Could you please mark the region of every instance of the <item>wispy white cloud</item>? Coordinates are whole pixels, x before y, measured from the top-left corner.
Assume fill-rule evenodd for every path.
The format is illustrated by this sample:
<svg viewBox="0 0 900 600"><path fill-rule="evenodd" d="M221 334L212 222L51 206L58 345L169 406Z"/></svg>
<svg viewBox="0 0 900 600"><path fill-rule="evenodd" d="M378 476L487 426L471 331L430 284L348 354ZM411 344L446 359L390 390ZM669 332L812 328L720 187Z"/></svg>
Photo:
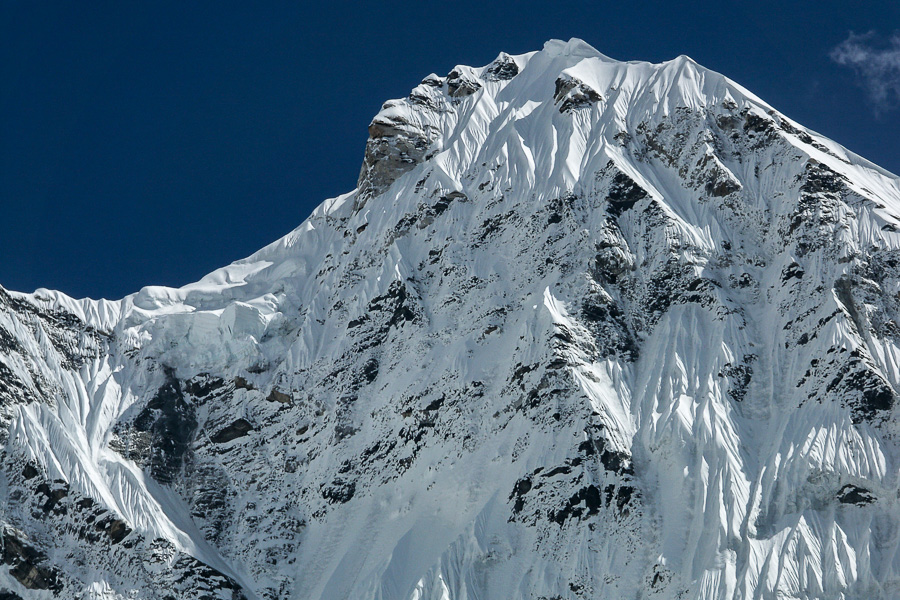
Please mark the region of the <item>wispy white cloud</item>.
<svg viewBox="0 0 900 600"><path fill-rule="evenodd" d="M900 102L900 32L896 32L886 40L873 31L863 34L856 34L851 32L848 38L832 49L830 56L833 61L840 65L851 67L857 74L870 99L877 114L896 107Z"/></svg>

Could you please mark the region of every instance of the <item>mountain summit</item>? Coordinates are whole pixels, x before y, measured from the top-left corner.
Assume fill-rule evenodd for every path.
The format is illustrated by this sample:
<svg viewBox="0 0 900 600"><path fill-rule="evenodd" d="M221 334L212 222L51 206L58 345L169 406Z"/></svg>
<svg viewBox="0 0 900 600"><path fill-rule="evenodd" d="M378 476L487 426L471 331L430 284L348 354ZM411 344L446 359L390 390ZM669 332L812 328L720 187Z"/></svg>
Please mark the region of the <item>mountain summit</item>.
<svg viewBox="0 0 900 600"><path fill-rule="evenodd" d="M372 121L357 190L324 202L298 229L256 253L180 289L148 287L119 301L76 300L46 289L28 295L0 290L1 598L443 599L732 598L900 598L900 451L896 399L900 384L900 183L898 178L784 116L732 81L683 56L661 64L614 61L577 39L548 42L542 50L426 77L406 98L387 102Z"/></svg>

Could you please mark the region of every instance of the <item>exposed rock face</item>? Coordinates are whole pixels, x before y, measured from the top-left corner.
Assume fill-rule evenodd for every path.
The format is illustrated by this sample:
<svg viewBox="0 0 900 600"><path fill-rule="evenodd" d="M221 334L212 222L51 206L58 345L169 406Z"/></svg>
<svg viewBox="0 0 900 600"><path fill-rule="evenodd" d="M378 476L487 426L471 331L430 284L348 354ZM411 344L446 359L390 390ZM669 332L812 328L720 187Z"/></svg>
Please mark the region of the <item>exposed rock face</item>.
<svg viewBox="0 0 900 600"><path fill-rule="evenodd" d="M48 590L56 593L60 592L62 588L57 570L48 565L47 556L16 535L12 529L7 527L2 533L2 553L0 557L4 565L10 565L9 574L23 587L29 590Z"/></svg>
<svg viewBox="0 0 900 600"><path fill-rule="evenodd" d="M488 80L497 81L503 81L511 79L519 73L519 67L515 58L502 51L496 60L487 66L484 71L483 77Z"/></svg>
<svg viewBox="0 0 900 600"><path fill-rule="evenodd" d="M562 113L571 112L577 109L586 108L602 100L602 96L595 90L578 79L572 76L564 74L556 80L555 85L554 102L559 103L559 111Z"/></svg>
<svg viewBox="0 0 900 600"><path fill-rule="evenodd" d="M369 139L366 146L365 157L358 184L359 192L358 209L367 198L381 194L398 178L423 161L431 143L430 132L407 120L402 116L383 115L369 125ZM389 102L384 109L394 108Z"/></svg>
<svg viewBox="0 0 900 600"><path fill-rule="evenodd" d="M369 126L369 135L354 205L358 211L368 198L382 194L393 182L442 149L441 122L457 118L461 100L482 90L484 80L499 83L512 79L519 71L515 57L503 53L489 65L478 70L464 65L456 67L444 78L431 74L404 99L388 101Z"/></svg>
<svg viewBox="0 0 900 600"><path fill-rule="evenodd" d="M792 122L739 86L683 57L659 65L617 62L574 40L549 42L541 52L499 58L484 68L456 67L447 77L429 76L404 100L388 102L373 121L358 190L325 202L300 228L259 252L182 289L148 288L118 302L75 301L56 292L0 293L0 397L3 547L0 598L491 598L893 598L900 595L897 393L900 388L900 186L896 177Z"/></svg>

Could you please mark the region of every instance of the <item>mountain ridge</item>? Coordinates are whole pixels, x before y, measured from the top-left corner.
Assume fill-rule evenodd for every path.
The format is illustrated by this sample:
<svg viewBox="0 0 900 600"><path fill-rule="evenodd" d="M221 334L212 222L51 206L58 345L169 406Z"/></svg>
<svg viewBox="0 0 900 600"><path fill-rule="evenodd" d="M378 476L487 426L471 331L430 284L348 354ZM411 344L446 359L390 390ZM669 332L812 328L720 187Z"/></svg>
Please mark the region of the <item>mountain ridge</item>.
<svg viewBox="0 0 900 600"><path fill-rule="evenodd" d="M182 288L147 287L119 301L73 300L58 292L0 293L0 417L9 434L3 446L4 539L20 552L3 554L0 585L33 598L78 593L91 598L123 598L168 589L174 597L320 598L613 597L893 597L898 591L897 424L900 262L900 185L896 177L788 119L738 85L682 56L662 64L617 62L576 40L547 42L542 51L499 58L482 68L456 66L445 78L431 74L404 99L388 101L373 120L357 189L321 204L299 228L259 251Z"/></svg>

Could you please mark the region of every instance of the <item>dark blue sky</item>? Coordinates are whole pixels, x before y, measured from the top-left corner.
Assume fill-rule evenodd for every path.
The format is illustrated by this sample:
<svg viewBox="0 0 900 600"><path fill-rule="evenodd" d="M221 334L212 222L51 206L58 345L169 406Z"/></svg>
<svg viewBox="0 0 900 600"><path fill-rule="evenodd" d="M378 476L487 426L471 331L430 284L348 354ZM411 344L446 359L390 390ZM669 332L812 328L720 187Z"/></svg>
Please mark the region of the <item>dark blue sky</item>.
<svg viewBox="0 0 900 600"><path fill-rule="evenodd" d="M501 49L514 54L539 49L547 38L581 37L612 58L660 61L684 54L734 79L793 118L896 173L900 171L900 110L890 108L898 92L879 105L869 98L853 65L839 65L829 54L851 34L876 31L886 40L900 25L900 2L711 2L707 3L567 1L341 2L322 3L230 2L37 2L10 0L0 5L0 286L23 291L49 286L73 295L117 298L149 284L180 286L263 246L297 226L319 202L355 187L369 122L386 99L403 96L429 72L445 75L455 64L486 65ZM878 47L878 35L861 41Z"/></svg>

